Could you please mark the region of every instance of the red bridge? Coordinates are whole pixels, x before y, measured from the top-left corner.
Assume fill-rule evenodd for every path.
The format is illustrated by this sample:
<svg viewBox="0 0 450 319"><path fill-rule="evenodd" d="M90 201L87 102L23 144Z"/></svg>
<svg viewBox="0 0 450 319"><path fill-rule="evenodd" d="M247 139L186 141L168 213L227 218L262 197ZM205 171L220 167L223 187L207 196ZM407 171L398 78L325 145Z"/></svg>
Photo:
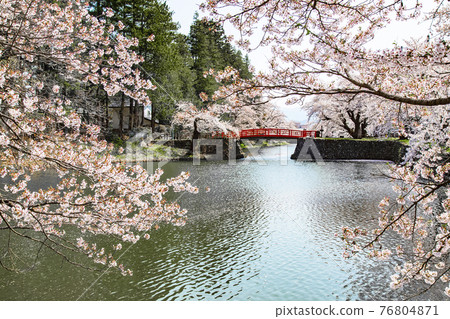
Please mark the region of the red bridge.
<svg viewBox="0 0 450 319"><path fill-rule="evenodd" d="M285 129L267 128L262 129L255 129L241 130L239 136L233 132L225 133L213 133L212 137L217 138L270 138L284 138L295 139L309 137L319 137L319 131L307 130L297 130Z"/></svg>

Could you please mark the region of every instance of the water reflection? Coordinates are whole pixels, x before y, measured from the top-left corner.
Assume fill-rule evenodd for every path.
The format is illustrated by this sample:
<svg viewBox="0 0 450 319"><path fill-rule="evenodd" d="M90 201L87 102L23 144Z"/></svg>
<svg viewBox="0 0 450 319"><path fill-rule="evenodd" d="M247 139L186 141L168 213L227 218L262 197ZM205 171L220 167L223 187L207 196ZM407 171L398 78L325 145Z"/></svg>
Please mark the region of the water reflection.
<svg viewBox="0 0 450 319"><path fill-rule="evenodd" d="M172 200L177 200L189 210L188 224L183 227L164 226L152 233L150 241L141 241L127 252L122 261L134 271L134 277L123 277L115 273L97 274L73 267L50 255L44 256L37 270L23 274L13 274L0 270L0 293L3 300L64 300L77 299L82 295L82 300L370 300L401 299L402 295L389 289L388 282L394 263L369 262L363 255L347 261L342 258L343 245L335 234L340 232L342 226L376 225L378 201L391 192L388 180L380 176L380 172L387 170L386 164L362 162L297 163L280 159L279 154L290 154L294 149L272 148L264 151L259 162L246 159L231 167L225 162L216 163L208 162L198 166L185 162L171 163L165 166L165 176L170 177L181 171L190 171L192 180L203 191L198 195L171 194ZM437 294L423 298L443 299ZM210 187L212 191L205 193L205 187Z"/></svg>

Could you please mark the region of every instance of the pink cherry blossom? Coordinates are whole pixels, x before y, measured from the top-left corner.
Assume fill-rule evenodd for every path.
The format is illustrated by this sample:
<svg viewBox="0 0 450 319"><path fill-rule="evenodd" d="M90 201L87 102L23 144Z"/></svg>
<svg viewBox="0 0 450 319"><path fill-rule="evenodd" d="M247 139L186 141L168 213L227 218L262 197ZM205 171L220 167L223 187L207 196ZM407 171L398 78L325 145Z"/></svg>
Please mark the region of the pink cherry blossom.
<svg viewBox="0 0 450 319"><path fill-rule="evenodd" d="M187 213L175 202L165 200L165 194L171 190L197 193L197 188L187 182L189 174L185 173L164 181L162 171L148 172L138 165L128 166L115 162L109 144L100 138L100 130L98 126L83 123L77 112L79 101L69 99L60 87L63 81L80 88L76 93L83 95L86 82L100 85L110 96L121 92L143 104L150 104L147 91L155 88L151 82L142 78L136 67L143 59L129 49L138 43L121 35L110 37L108 23L89 14L87 1L69 0L62 3L42 0L3 0L0 15L0 48L11 48L6 52L0 49L0 100L2 104L0 111L0 177L12 179L0 196L0 231L16 235L40 244L70 263L77 264L70 256L77 252L91 258L94 264L114 267L124 275L133 274L114 256L114 251L138 241L160 223L170 223L176 226L183 224ZM36 190L28 187L29 181L38 178L45 180L49 173L59 176L57 184ZM95 243L97 235L112 235L120 241L109 251ZM43 60L57 69L61 82L56 82L39 68ZM79 232L76 237L65 235L68 227ZM8 268L12 265L4 258L1 265ZM107 8L106 16L111 17L113 12Z"/></svg>
<svg viewBox="0 0 450 319"><path fill-rule="evenodd" d="M427 285L434 286L437 278L445 276L450 270L448 266L437 271L430 271L450 256L449 198L450 174L449 152L450 146L450 99L448 85L450 78L450 48L448 44L450 5L447 1L428 1L426 11L420 1L385 0L353 1L336 1L214 0L205 2L200 6L221 23L229 23L239 30L240 37L236 42L245 49L268 47L272 53L269 70L257 74L252 80L242 80L229 70L219 73L214 71L204 75L216 74L219 81L227 80L225 85L214 95L213 100L226 99L234 106L246 106L243 102L260 104L256 97L264 96L268 99L289 98L288 102L303 104L311 116L320 116L328 122L324 130L331 134L335 133L337 124L348 125L350 116L357 113L367 119L367 130L378 133L394 130L409 140L409 148L402 165L392 165L390 173L397 195L395 200L381 200L377 228L369 232L344 227L341 236L346 244L345 255L349 256L367 249L370 256L388 260L394 247L384 247L383 240L387 232L392 231L411 243L396 250L411 258L405 260L397 276L392 277L391 287L396 289L413 280L423 280ZM379 31L386 28L395 19L400 23L408 21L421 23L424 19L429 26L429 36L384 48L374 48L372 41ZM354 105L359 99L365 102ZM344 97L348 102L342 107ZM450 296L448 287L444 292Z"/></svg>

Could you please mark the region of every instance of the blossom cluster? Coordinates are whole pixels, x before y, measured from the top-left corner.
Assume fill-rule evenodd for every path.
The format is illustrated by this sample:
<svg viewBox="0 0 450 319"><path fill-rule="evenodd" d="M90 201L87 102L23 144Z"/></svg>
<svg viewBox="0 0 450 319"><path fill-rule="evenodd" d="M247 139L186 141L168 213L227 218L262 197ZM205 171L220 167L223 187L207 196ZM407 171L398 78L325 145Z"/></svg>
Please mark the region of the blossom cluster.
<svg viewBox="0 0 450 319"><path fill-rule="evenodd" d="M72 0L60 2L41 0L4 0L0 15L0 176L6 184L0 192L0 230L37 242L72 263L77 263L70 257L74 251L90 257L95 263L119 269L124 275L132 275L131 271L119 262L113 251L121 249L120 242L112 247L97 247L94 235L109 235L131 245L142 238L149 239L148 232L156 228L159 223L185 224L186 211L175 202L168 202L164 195L170 190L192 192L199 191L187 181L189 175L185 173L165 181L161 181L162 171L148 172L138 165L130 167L113 161L112 146L100 138L100 127L83 122L69 96L64 93L64 82L76 82L81 88L86 82L101 86L109 96L121 92L142 103L150 102L146 91L154 88L150 81L143 79L136 67L143 59L130 49L137 44L135 39L128 39L114 32L114 27L88 14L88 1ZM36 190L31 187L29 182L46 174L58 174L57 184ZM56 83L39 68L44 63L59 70L60 82ZM77 229L82 235L75 240L66 234L68 227ZM3 266L8 267L6 260L0 260ZM107 10L106 15L111 17L112 11ZM26 230L34 230L32 235Z"/></svg>
<svg viewBox="0 0 450 319"><path fill-rule="evenodd" d="M269 71L257 74L251 81L236 80L230 72L231 83L220 90L216 95L238 103L243 100L254 101L255 95L289 99L291 103L305 102L307 97L318 96L321 98L310 103L312 114L318 114L347 126L346 111L357 112L372 121L373 127L383 125L384 131L392 129L409 139L409 149L402 165L392 165L391 174L397 196L394 200L382 200L377 228L372 231L343 229L342 237L347 245L346 256L369 249L369 256L385 260L398 253L405 262L392 277L392 288L398 288L412 279L423 280L426 285L434 286L438 278L447 283L450 270L448 262L450 254L449 198L450 172L449 154L450 144L450 99L448 85L450 78L450 49L448 38L450 5L447 1L431 0L426 11L419 1L385 0L353 1L321 1L211 0L201 6L220 22L229 22L239 30L241 37L237 42L243 47L249 49L267 45L273 52ZM424 19L431 25L427 38L407 41L401 45L396 43L386 48L374 47L372 41L377 33L395 20L419 22ZM411 244L384 248L382 241L388 231L392 231ZM349 103L334 100L329 96L346 97ZM350 105L364 96L364 105ZM450 286L444 292L450 296ZM324 107L316 105L318 100Z"/></svg>

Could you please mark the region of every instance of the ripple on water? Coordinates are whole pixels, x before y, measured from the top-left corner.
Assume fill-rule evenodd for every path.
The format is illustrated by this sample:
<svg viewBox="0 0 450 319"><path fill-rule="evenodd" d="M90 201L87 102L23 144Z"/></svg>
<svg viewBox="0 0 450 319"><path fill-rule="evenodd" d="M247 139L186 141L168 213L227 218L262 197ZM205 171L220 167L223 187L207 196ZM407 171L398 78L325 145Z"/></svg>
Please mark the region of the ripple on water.
<svg viewBox="0 0 450 319"><path fill-rule="evenodd" d="M273 149L262 155L264 162L240 161L235 166L208 162L198 166L183 162L167 164L165 176L173 176L182 171L191 171L191 182L200 187L200 195L171 194L171 199L176 200L189 211L187 224L182 228L165 225L151 234L151 241L140 241L128 251L122 261L135 272L131 279L112 273L105 274L85 295L85 299L138 300L372 300L399 299L404 292L391 292L388 285L394 264L372 262L361 256L346 260L342 258L343 244L335 235L345 225L351 226L362 225L372 227L377 222L377 205L381 198L391 193L390 183L385 179L374 175L385 169L385 164L363 163L299 163L289 162L285 166ZM75 296L61 291L62 287L73 287L77 293L89 287L96 277L72 267L58 268L53 260L25 280L18 280L10 274L1 272L2 282L9 283L3 298L30 296L26 292L39 290L41 299L55 299L63 295L69 299ZM205 187L211 187L211 192L204 192ZM442 299L438 294L433 296Z"/></svg>

